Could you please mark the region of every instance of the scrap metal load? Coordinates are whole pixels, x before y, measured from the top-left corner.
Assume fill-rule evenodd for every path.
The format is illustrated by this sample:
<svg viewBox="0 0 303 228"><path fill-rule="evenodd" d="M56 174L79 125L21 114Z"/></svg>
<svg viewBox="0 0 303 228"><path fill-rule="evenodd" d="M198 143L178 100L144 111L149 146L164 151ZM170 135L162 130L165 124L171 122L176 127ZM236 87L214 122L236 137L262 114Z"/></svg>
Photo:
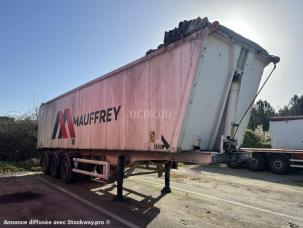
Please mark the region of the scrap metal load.
<svg viewBox="0 0 303 228"><path fill-rule="evenodd" d="M85 84L41 105L39 116L38 147L47 154L51 151L56 154L73 152L77 158L97 157L98 161L106 161L112 166L119 164L118 154L125 156L126 164L130 165L138 161L169 161L174 160L207 163L213 162L216 156L221 153L231 154L241 146L250 115L250 111L244 118L239 127L237 125L257 92L264 68L271 62L275 64L279 61L278 57L269 55L262 47L230 30L216 22L210 23L207 18L181 22L178 28L165 33L164 44L159 46L157 50L149 51L146 56ZM236 134L233 134L235 126L237 126Z"/></svg>
<svg viewBox="0 0 303 228"><path fill-rule="evenodd" d="M195 19L189 21L185 20L179 23L178 28L175 28L166 32L165 31L164 39L164 43L159 45L158 49L168 45L169 44L177 41L184 38L189 35L199 30L201 30L209 26L210 24L207 17L206 17L202 19L199 17ZM156 50L151 49L145 54L149 54Z"/></svg>
<svg viewBox="0 0 303 228"><path fill-rule="evenodd" d="M215 23L211 24L206 16L202 20L199 16L198 18L189 21L185 20L180 22L179 23L178 27L171 30L165 32L164 38L164 42L158 46L158 49L159 49L170 44L186 37L187 36L191 35L193 33L206 28L207 27L212 26L212 30L219 30L226 36L233 40L237 39L237 42L243 43L241 44L245 46L250 46L255 49L255 50L257 54L261 54L263 52L264 55L269 55L267 51L257 44L245 38L231 30L221 25L217 22L213 22ZM278 63L279 61L279 57L271 55L269 57L273 63ZM157 50L157 49L152 49L148 51L147 50L146 54L149 54Z"/></svg>

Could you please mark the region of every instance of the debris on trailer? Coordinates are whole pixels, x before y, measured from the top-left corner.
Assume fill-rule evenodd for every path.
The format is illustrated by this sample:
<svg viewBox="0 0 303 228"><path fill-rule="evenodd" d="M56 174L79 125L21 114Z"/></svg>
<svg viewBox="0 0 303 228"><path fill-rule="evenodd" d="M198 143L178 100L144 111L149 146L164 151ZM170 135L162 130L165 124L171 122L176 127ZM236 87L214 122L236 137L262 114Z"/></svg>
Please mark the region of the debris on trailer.
<svg viewBox="0 0 303 228"><path fill-rule="evenodd" d="M205 28L211 24L208 19L206 16L202 20L199 16L198 18L191 20L186 20L179 22L179 23L178 27L168 31L165 31L164 39L164 43L159 45L157 49L152 49L146 52L146 55L150 54L158 49L168 45L182 39L191 34L199 30L201 30Z"/></svg>
<svg viewBox="0 0 303 228"><path fill-rule="evenodd" d="M198 18L191 20L186 20L179 22L179 25L173 29L168 31L165 31L163 44L160 44L157 49L151 49L145 53L148 55L161 48L182 39L192 34L209 26L212 26L212 29L218 29L222 34L230 39L235 40L240 43L244 46L248 48L250 47L254 49L258 55L268 55L270 61L276 64L280 61L279 57L273 55L269 55L267 51L259 45L252 41L247 39L228 28L224 26L219 24L218 22L210 23L207 17L204 17L202 20L199 16Z"/></svg>

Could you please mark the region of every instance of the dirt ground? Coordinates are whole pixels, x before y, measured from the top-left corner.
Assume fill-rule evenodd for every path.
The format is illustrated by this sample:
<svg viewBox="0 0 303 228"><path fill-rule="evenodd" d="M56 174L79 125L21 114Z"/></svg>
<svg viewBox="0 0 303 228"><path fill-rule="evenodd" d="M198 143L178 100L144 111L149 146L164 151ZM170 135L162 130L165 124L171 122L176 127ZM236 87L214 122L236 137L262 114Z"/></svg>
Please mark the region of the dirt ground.
<svg viewBox="0 0 303 228"><path fill-rule="evenodd" d="M3 224L4 220L13 220L28 221L36 219L54 221L100 221L104 220L104 224L98 224L97 227L103 226L112 227L236 227L303 227L303 173L299 172L284 176L277 175L267 172L254 172L244 169L233 170L223 166L216 166L210 167L191 165L182 165L179 170L172 171L171 185L172 193L164 195L159 194L163 184L163 178L158 178L152 170L138 170L135 175L125 180L124 187L125 202L112 201L116 192L115 184L107 184L85 179L72 184L64 184L60 180L39 174L29 173L19 176L0 176L0 227L14 227ZM82 225L71 225L68 227L91 227ZM65 227L68 225L56 225L55 227ZM104 214L95 208L102 208ZM41 225L35 227L46 227Z"/></svg>

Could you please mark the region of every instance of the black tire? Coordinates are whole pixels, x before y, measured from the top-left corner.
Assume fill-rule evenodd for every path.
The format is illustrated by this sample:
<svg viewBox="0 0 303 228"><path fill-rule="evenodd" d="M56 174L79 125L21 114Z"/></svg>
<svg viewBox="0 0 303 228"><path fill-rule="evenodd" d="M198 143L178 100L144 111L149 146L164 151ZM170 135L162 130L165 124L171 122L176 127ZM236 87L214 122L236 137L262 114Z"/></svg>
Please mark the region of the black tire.
<svg viewBox="0 0 303 228"><path fill-rule="evenodd" d="M51 176L56 177L54 178L59 178L60 174L60 159L58 154L56 153L55 153L51 156L50 161L50 172Z"/></svg>
<svg viewBox="0 0 303 228"><path fill-rule="evenodd" d="M50 173L50 154L48 152L44 152L41 158L41 162L42 170L45 175L49 175Z"/></svg>
<svg viewBox="0 0 303 228"><path fill-rule="evenodd" d="M248 160L247 165L248 169L252 170L253 171L264 171L266 168L265 158L263 154L259 153L253 153L252 155L252 159Z"/></svg>
<svg viewBox="0 0 303 228"><path fill-rule="evenodd" d="M73 175L72 170L72 164L71 159L68 154L65 154L61 162L60 169L60 175L62 180L67 183L70 183L72 180Z"/></svg>
<svg viewBox="0 0 303 228"><path fill-rule="evenodd" d="M228 162L227 165L229 168L234 169L239 169L243 168L243 163L241 162Z"/></svg>
<svg viewBox="0 0 303 228"><path fill-rule="evenodd" d="M278 174L287 174L289 172L290 168L289 159L286 157L282 155L272 155L268 160L267 164L271 172Z"/></svg>

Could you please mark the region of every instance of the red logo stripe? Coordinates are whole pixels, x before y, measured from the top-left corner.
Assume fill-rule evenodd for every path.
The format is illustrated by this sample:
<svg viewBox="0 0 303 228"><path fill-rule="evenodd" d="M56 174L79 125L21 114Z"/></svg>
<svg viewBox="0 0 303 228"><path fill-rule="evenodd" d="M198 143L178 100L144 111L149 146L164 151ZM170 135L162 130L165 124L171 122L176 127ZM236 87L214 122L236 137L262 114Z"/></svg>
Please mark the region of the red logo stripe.
<svg viewBox="0 0 303 228"><path fill-rule="evenodd" d="M75 138L76 137L75 134L74 128L73 126L72 117L69 109L65 109L64 112L65 118L67 119L68 123L68 127L70 135L71 138Z"/></svg>
<svg viewBox="0 0 303 228"><path fill-rule="evenodd" d="M60 127L61 133L63 138L68 138L67 132L65 126L65 119L63 114L61 110L58 114L59 115Z"/></svg>
<svg viewBox="0 0 303 228"><path fill-rule="evenodd" d="M65 109L63 114L62 110L58 112L54 127L52 135L52 139L55 139L57 134L58 126L59 128L59 132L58 139L64 138L64 139L68 138L67 130L66 129L65 124L67 121L70 137L71 138L76 138L74 127L73 125L71 113L69 109Z"/></svg>

